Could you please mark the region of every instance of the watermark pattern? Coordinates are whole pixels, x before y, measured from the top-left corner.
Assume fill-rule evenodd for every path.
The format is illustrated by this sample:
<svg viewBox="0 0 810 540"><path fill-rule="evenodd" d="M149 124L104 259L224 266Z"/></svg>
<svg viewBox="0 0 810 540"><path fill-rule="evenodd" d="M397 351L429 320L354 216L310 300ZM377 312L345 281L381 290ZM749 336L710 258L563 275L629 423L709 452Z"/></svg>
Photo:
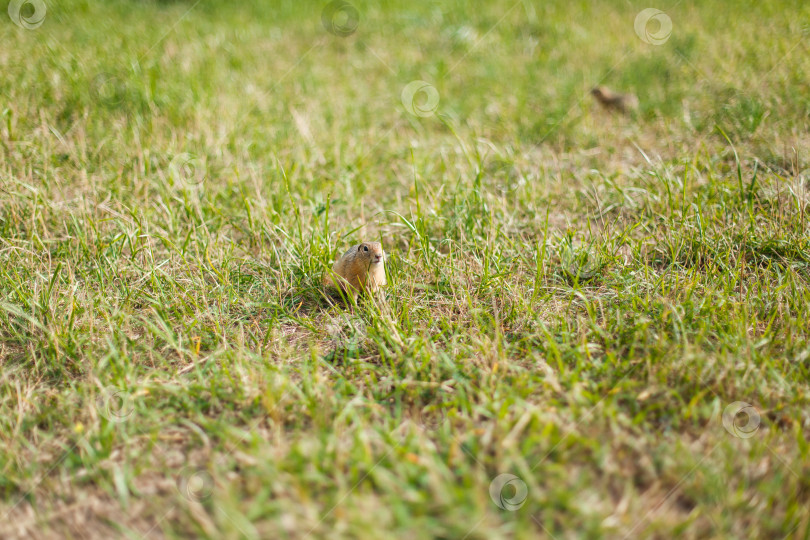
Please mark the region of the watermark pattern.
<svg viewBox="0 0 810 540"><path fill-rule="evenodd" d="M797 175L797 179L805 188L810 187L810 167L801 171Z"/></svg>
<svg viewBox="0 0 810 540"><path fill-rule="evenodd" d="M426 431L436 431L444 424L447 418L447 414L444 408L435 408L431 407L430 409L426 408L422 408L418 409L414 418L420 428Z"/></svg>
<svg viewBox="0 0 810 540"><path fill-rule="evenodd" d="M39 28L44 23L46 12L46 6L43 0L11 0L8 6L8 13L13 23L22 28L30 30ZM24 10L32 12L24 14ZM30 5L30 8L25 7Z"/></svg>
<svg viewBox="0 0 810 540"><path fill-rule="evenodd" d="M574 282L585 282L590 280L596 276L601 269L602 265L597 256L586 251L579 252L573 249L567 249L561 253L561 265L565 277Z"/></svg>
<svg viewBox="0 0 810 540"><path fill-rule="evenodd" d="M188 187L198 187L206 180L207 174L206 166L202 160L193 154L187 153L180 153L172 159L169 166L169 170L175 182L179 182L184 184Z"/></svg>
<svg viewBox="0 0 810 540"><path fill-rule="evenodd" d="M746 402L737 401L728 405L724 410L722 416L722 422L725 429L731 434L736 437L745 439L753 437L756 432L759 428L761 419L758 410L752 405ZM745 416L745 423L737 422L741 415Z"/></svg>
<svg viewBox="0 0 810 540"><path fill-rule="evenodd" d="M100 73L94 77L91 84L90 93L94 100L109 105L117 105L124 101L127 91L127 89L123 82L116 76L105 73Z"/></svg>
<svg viewBox="0 0 810 540"><path fill-rule="evenodd" d="M428 117L434 115L438 107L440 98L437 89L429 83L421 80L414 80L406 85L403 89L401 95L401 101L406 110L411 114L418 117Z"/></svg>
<svg viewBox="0 0 810 540"><path fill-rule="evenodd" d="M212 477L206 470L189 466L182 468L176 480L177 489L183 497L192 502L202 502L210 497L214 488L214 482Z"/></svg>
<svg viewBox="0 0 810 540"><path fill-rule="evenodd" d="M789 189L795 200L798 208L802 211L810 202L810 168L801 171L796 175L794 180L789 183Z"/></svg>
<svg viewBox="0 0 810 540"><path fill-rule="evenodd" d="M322 23L327 32L339 37L347 37L351 35L356 31L359 24L359 12L354 6L342 0L333 0L326 5L323 10L321 16Z"/></svg>
<svg viewBox="0 0 810 540"><path fill-rule="evenodd" d="M522 507L525 503L528 495L528 488L525 482L513 474L503 473L494 478L490 484L489 489L489 493L492 500L499 508L509 511L515 511Z"/></svg>
<svg viewBox="0 0 810 540"><path fill-rule="evenodd" d="M134 402L131 395L125 390L112 386L108 386L102 390L100 394L96 399L96 408L101 415L109 421L115 423L122 423L134 413Z"/></svg>
<svg viewBox="0 0 810 540"><path fill-rule="evenodd" d="M643 42L653 45L663 45L670 37L673 27L671 18L667 14L660 10L655 8L647 8L638 13L634 22L634 28L637 35Z"/></svg>

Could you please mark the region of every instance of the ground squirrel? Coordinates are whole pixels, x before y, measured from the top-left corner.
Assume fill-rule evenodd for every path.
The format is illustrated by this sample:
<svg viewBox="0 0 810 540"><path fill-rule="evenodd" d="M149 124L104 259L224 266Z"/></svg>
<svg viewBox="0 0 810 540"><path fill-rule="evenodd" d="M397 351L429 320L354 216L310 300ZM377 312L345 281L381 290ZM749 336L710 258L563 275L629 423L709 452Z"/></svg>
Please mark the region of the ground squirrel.
<svg viewBox="0 0 810 540"><path fill-rule="evenodd" d="M342 290L354 296L363 291L375 291L380 287L386 285L386 279L384 267L385 253L380 242L366 242L350 247L337 261L332 268L335 279ZM327 275L324 279L324 285L335 287L335 282L332 277Z"/></svg>
<svg viewBox="0 0 810 540"><path fill-rule="evenodd" d="M622 94L614 92L603 86L597 86L592 89L591 93L600 104L607 109L613 109L618 110L623 113L627 113L638 108L638 98L632 93L626 94Z"/></svg>

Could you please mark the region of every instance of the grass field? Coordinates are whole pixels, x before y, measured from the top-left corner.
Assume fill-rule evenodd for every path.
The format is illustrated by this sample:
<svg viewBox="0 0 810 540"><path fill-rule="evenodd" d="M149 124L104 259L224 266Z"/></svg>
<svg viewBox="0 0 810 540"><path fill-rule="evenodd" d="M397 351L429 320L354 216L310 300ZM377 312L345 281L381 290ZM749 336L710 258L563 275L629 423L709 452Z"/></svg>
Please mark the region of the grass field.
<svg viewBox="0 0 810 540"><path fill-rule="evenodd" d="M809 538L810 521L810 4L799 0L609 2L351 0L347 3L280 1L13 0L0 11L0 533L2 538L707 538ZM388 254L385 294L348 306L323 292L321 275L348 245L381 240ZM629 116L601 110L588 93L597 84L637 94L641 107Z"/></svg>

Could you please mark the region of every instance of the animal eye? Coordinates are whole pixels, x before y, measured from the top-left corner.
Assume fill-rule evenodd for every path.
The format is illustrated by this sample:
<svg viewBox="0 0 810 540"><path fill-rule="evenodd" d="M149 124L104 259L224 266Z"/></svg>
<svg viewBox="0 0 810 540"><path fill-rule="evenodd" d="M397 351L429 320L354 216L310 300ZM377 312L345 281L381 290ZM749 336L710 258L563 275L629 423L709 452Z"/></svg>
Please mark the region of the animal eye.
<svg viewBox="0 0 810 540"><path fill-rule="evenodd" d="M368 247L367 246L363 246L363 251L366 252L368 251Z"/></svg>

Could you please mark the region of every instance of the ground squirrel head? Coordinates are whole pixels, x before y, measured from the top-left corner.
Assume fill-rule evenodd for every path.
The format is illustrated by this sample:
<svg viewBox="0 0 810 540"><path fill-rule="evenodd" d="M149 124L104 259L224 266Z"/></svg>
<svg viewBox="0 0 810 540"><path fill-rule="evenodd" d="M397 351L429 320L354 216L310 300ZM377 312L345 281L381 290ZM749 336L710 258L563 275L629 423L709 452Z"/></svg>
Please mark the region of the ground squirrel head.
<svg viewBox="0 0 810 540"><path fill-rule="evenodd" d="M368 260L369 264L372 265L383 264L385 260L385 255L380 242L365 242L358 245L356 249L356 253L355 257L361 260Z"/></svg>
<svg viewBox="0 0 810 540"><path fill-rule="evenodd" d="M590 91L591 95L599 102L606 105L619 103L625 99L625 96L614 91L604 86L595 86Z"/></svg>

